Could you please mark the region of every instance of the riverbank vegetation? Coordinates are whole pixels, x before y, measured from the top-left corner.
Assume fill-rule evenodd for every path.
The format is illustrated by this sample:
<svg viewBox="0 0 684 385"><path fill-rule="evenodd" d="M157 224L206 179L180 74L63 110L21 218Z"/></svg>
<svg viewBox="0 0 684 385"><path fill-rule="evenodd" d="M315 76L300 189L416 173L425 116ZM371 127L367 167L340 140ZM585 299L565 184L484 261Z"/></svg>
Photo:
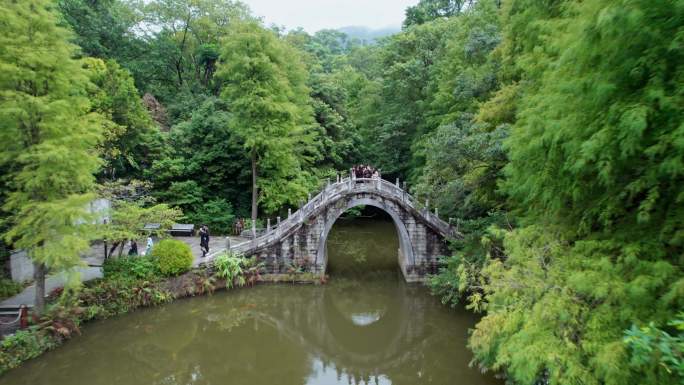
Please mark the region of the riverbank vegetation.
<svg viewBox="0 0 684 385"><path fill-rule="evenodd" d="M208 222L217 228L229 229L235 217L285 215L328 177L355 164L372 164L391 180L399 176L417 198L427 199L464 234L429 285L448 304L462 304L484 314L469 339L477 365L504 373L513 384L679 384L682 380L681 312L684 308L684 94L684 2L659 0L446 0L422 0L407 10L402 31L371 44L330 29L314 33L263 26L242 3L225 0L162 1L2 0L0 47L1 194L6 242L29 250L36 263L54 270L72 268L96 231L85 231L83 206L93 197L94 183L148 181L154 201L182 211L185 220ZM227 259L225 275L236 271Z"/></svg>

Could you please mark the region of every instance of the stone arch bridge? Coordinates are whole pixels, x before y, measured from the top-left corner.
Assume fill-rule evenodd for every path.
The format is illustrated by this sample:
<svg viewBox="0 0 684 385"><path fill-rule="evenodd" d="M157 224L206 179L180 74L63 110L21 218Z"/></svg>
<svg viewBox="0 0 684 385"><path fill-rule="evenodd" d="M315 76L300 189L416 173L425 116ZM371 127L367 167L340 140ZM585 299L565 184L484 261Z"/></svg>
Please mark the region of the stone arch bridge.
<svg viewBox="0 0 684 385"><path fill-rule="evenodd" d="M265 264L268 273L289 273L293 266L305 266L314 273L324 273L327 265L326 239L335 222L344 212L351 208L362 205L374 206L387 212L392 219L396 228L399 241L398 262L407 282L421 282L428 273L436 272L439 257L447 254L446 239L460 235L435 213L429 211L427 205L419 205L415 199L399 186L399 182L394 183L378 178L352 178L341 178L336 183L330 184L297 211L272 226L268 224L263 234L249 241L234 245L227 245L232 252L240 253L246 256L255 256Z"/></svg>

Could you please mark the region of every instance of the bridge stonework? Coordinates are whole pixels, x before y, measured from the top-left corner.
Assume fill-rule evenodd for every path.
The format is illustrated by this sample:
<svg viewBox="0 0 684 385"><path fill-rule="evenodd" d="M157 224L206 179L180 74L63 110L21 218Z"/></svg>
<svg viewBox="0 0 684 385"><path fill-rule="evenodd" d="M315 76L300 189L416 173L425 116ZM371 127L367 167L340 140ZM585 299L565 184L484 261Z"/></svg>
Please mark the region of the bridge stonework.
<svg viewBox="0 0 684 385"><path fill-rule="evenodd" d="M255 256L265 264L267 273L290 273L299 267L317 273L324 273L327 265L326 239L336 220L348 209L362 205L374 206L387 212L393 220L399 238L398 261L405 278L409 282L423 281L427 274L436 272L439 257L447 255L446 239L459 235L450 226L424 207L420 207L410 195L396 185L381 179L352 179L346 178L334 184L329 185L300 209L276 227L267 229L264 234L250 241L231 247L231 251L241 253L247 256Z"/></svg>

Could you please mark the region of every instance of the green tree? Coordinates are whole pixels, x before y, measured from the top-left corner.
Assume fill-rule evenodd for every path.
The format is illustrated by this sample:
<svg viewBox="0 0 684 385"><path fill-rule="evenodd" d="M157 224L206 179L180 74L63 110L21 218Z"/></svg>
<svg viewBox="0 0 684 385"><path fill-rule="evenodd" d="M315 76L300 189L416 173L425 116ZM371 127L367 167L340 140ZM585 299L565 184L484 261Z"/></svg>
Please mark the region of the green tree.
<svg viewBox="0 0 684 385"><path fill-rule="evenodd" d="M451 218L464 237L451 242L452 256L445 259L445 265L430 282L433 292L452 304L460 303L463 296L469 295L475 309L481 308L475 301L481 295L482 279L481 270L490 258L502 257L500 238L491 233L492 226L509 227L513 221L507 214L506 200L497 187L503 176L502 168L507 164L507 156L502 144L514 119L508 111L511 103L498 92L500 85L500 56L494 51L501 40L498 10L494 1L483 0L455 16L450 38L446 44L445 53L435 65L432 75L433 91L428 95L430 107L426 109L425 119L438 128L420 137L413 147L413 164L416 181L413 191L416 195L428 198L442 215Z"/></svg>
<svg viewBox="0 0 684 385"><path fill-rule="evenodd" d="M390 37L375 48L378 52L374 54L378 63L368 67L370 71L369 81L359 93L358 109L351 114L356 117L362 141L369 148L362 151L368 155L368 161L387 174L399 176L403 179L415 178L420 165L414 165L413 148L422 138L426 134L433 131L436 125L427 119L434 90L435 66L444 55L446 42L454 29L456 20L444 19L413 27Z"/></svg>
<svg viewBox="0 0 684 385"><path fill-rule="evenodd" d="M3 128L0 132L0 163L9 170L9 193L4 207L10 214L11 227L5 236L15 247L25 249L34 262L36 286L36 310L42 313L44 306L46 268L59 270L72 268L81 264L79 254L88 249L93 232L88 224L87 205L93 197L94 174L100 163L96 155L95 147L100 139L101 119L91 113L86 92L88 77L80 62L73 59L77 48L68 42L71 36L67 30L58 26L58 16L53 2L45 0L3 0L0 27L0 123Z"/></svg>
<svg viewBox="0 0 684 385"><path fill-rule="evenodd" d="M110 256L119 248L118 256L122 254L126 241L137 241L143 238L149 234L143 229L146 224L151 223L156 223L161 224L159 228L154 230L154 234L158 236L165 236L167 231L182 217L182 211L175 208L171 208L165 204L158 204L150 206L145 206L142 202L120 200L113 202L113 209L110 216L111 220L107 223L102 225L100 231L102 238L105 242L105 249L110 241L112 246L109 251L105 250L105 258Z"/></svg>
<svg viewBox="0 0 684 385"><path fill-rule="evenodd" d="M142 176L142 172L150 166L153 160L158 157L162 151L163 143L160 131L143 105L130 73L112 60L104 62L99 59L89 58L85 59L86 67L91 73L91 81L97 87L91 91L92 110L107 118L104 130L104 140L101 145L101 156L104 161L102 173L104 178L111 180L118 178L138 178Z"/></svg>
<svg viewBox="0 0 684 385"><path fill-rule="evenodd" d="M467 7L476 2L476 0L420 0L417 5L408 7L405 12L404 28L409 26L423 24L439 18L446 18L457 15Z"/></svg>
<svg viewBox="0 0 684 385"><path fill-rule="evenodd" d="M141 88L147 92L149 88L166 100L174 99L173 94L185 89L194 92L211 87L218 51L217 46L221 37L225 36L232 23L252 19L246 6L240 2L229 0L155 0L142 3L134 8L141 15L144 22L142 30L148 53L130 64L137 78L146 85Z"/></svg>
<svg viewBox="0 0 684 385"><path fill-rule="evenodd" d="M501 49L508 76L520 81L515 121L505 145L509 158L503 188L518 211L523 227L504 234L505 260L492 260L485 269L484 301L487 314L478 324L470 340L476 358L486 366L506 371L514 381L531 384L540 379L551 384L679 384L682 379L661 368L657 360L642 360L638 366L630 366L630 352L623 342L624 331L634 325L667 324L684 305L684 275L682 268L684 224L682 147L684 103L682 96L684 7L665 1L558 1L545 4L534 1L518 0L504 5L505 36Z"/></svg>
<svg viewBox="0 0 684 385"><path fill-rule="evenodd" d="M230 126L243 142L245 151L251 165L252 184L251 215L254 221L257 217L259 203L269 211L273 211L284 203L294 204L305 195L311 181L304 167L316 155L314 130L310 130L313 122L309 99L309 91L305 84L306 74L298 52L281 40L272 32L264 29L256 23L248 23L235 26L221 44L221 60L217 74L223 82L222 97L229 103L232 116Z"/></svg>
<svg viewBox="0 0 684 385"><path fill-rule="evenodd" d="M360 75L354 68L349 65L347 55L354 46L343 32L328 30L322 30L311 36L302 30L294 30L284 37L286 41L302 51L305 64L309 73L307 83L311 91L311 103L314 110L314 117L320 128L321 145L320 151L323 156L314 166L320 176L334 174L335 170L346 170L359 158L360 137L358 133L358 127L354 122L351 116L349 93L353 83Z"/></svg>
<svg viewBox="0 0 684 385"><path fill-rule="evenodd" d="M336 171L348 169L358 157L360 141L358 130L351 118L348 105L349 103L347 91L342 76L355 76L354 71L340 71L332 74L315 73L310 77L312 104L315 120L321 128L320 134L322 159L316 163L316 167L319 171L328 170L333 173Z"/></svg>
<svg viewBox="0 0 684 385"><path fill-rule="evenodd" d="M142 42L136 38L133 29L139 21L139 17L129 5L127 1L117 0L58 0L57 4L63 18L74 33L73 42L81 47L82 53L87 56L109 59L127 60L141 53Z"/></svg>
<svg viewBox="0 0 684 385"><path fill-rule="evenodd" d="M210 224L213 232L226 230L231 225L232 207L240 208L249 207L251 180L249 172L249 160L245 159L242 140L231 128L231 116L226 102L216 97L207 97L192 114L190 118L178 124L172 128L169 136L170 152L156 160L146 174L155 185L154 195L161 201L182 208L187 220L195 224L204 223ZM220 215L221 221L209 218L211 212L216 212L218 206L226 209ZM248 216L248 210L239 211L240 216Z"/></svg>

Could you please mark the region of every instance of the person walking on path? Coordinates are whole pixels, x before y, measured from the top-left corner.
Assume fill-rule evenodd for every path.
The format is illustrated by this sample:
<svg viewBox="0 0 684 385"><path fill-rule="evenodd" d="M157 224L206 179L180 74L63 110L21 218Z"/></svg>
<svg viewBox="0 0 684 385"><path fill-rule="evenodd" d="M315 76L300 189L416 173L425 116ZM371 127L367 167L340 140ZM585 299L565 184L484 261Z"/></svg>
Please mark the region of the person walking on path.
<svg viewBox="0 0 684 385"><path fill-rule="evenodd" d="M138 255L138 250L137 243L135 240L131 240L130 244L130 248L128 252L128 255L131 256Z"/></svg>
<svg viewBox="0 0 684 385"><path fill-rule="evenodd" d="M146 256L150 255L150 253L154 245L151 235L148 235L146 248L145 253Z"/></svg>
<svg viewBox="0 0 684 385"><path fill-rule="evenodd" d="M202 252L202 258L205 258L206 255L209 251L209 242L210 238L209 234L209 230L207 226L203 224L201 227L199 232L200 236L200 245Z"/></svg>

